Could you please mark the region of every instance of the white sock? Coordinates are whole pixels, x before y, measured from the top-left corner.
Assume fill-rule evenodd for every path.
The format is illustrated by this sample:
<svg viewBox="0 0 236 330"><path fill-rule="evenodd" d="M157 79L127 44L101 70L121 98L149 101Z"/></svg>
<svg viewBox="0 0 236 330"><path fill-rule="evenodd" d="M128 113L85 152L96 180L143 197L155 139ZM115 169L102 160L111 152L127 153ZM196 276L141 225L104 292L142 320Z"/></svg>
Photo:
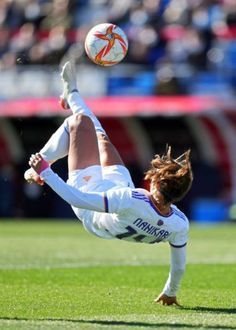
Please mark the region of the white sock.
<svg viewBox="0 0 236 330"><path fill-rule="evenodd" d="M68 155L69 145L69 121L71 117L72 116L68 117L52 136L50 138L43 148L39 152L42 156L47 162L55 162L55 161Z"/></svg>
<svg viewBox="0 0 236 330"><path fill-rule="evenodd" d="M79 93L74 91L75 92L70 93L67 99L69 105L71 110L72 110L73 114L84 114L88 116L93 121L95 129L97 133L102 133L106 135L106 133L101 124L97 118L93 113L88 107L83 100Z"/></svg>

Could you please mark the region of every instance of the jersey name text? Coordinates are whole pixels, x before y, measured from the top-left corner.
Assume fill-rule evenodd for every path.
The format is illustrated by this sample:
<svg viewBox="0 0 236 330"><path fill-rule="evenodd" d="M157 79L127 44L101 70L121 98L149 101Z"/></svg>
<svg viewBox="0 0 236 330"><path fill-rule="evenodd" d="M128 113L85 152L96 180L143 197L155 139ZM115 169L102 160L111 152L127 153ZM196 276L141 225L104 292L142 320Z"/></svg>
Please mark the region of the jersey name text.
<svg viewBox="0 0 236 330"><path fill-rule="evenodd" d="M168 237L170 234L168 231L161 229L152 225L140 218L137 218L133 223L134 225L148 234L152 236L164 239Z"/></svg>

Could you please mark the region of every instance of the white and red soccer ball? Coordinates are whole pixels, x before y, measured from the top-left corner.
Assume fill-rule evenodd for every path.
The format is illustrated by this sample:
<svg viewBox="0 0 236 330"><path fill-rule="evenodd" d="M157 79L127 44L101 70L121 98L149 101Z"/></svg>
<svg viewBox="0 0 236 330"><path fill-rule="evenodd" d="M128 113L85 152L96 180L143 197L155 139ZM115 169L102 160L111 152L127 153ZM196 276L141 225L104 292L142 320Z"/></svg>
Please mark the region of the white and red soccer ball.
<svg viewBox="0 0 236 330"><path fill-rule="evenodd" d="M85 49L88 56L93 62L99 65L104 66L111 66L116 64L123 60L127 52L128 48L128 40L125 34L122 29L115 25L110 23L104 23L95 26L89 31L86 37L85 42Z"/></svg>

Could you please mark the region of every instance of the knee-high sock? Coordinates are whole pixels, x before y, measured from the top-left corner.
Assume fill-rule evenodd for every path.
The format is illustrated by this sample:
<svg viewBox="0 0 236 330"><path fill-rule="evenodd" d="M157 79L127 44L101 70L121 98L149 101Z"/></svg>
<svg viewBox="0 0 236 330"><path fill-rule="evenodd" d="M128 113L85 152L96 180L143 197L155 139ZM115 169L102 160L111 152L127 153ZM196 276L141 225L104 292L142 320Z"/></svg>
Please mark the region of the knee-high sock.
<svg viewBox="0 0 236 330"><path fill-rule="evenodd" d="M94 124L95 129L97 133L102 133L106 135L106 133L101 124L97 118L93 113L88 107L83 100L79 93L74 91L75 92L70 93L67 99L68 102L71 110L73 113L74 114L83 114L88 116L89 117L90 117Z"/></svg>
<svg viewBox="0 0 236 330"><path fill-rule="evenodd" d="M40 151L40 153L45 160L50 163L52 163L59 159L64 157L68 155L69 145L69 121L71 117L72 116L68 117L52 136L50 138L43 148Z"/></svg>

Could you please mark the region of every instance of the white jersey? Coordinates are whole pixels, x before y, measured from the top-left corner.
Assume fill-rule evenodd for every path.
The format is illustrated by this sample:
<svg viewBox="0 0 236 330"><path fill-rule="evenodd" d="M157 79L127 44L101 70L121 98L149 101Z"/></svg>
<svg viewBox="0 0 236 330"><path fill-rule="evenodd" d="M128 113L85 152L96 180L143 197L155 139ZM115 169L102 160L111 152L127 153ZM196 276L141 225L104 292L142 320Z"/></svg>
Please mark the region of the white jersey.
<svg viewBox="0 0 236 330"><path fill-rule="evenodd" d="M60 196L71 204L74 211L78 218L82 221L85 228L92 233L100 237L107 238L115 238L135 242L146 243L151 244L168 241L173 247L182 247L187 244L189 223L187 218L175 205L171 205L171 209L170 214L166 215L161 214L152 202L146 190L127 187L123 188L108 180L103 180L90 186L90 189L95 192L89 192L87 186L81 187L81 189L68 185L59 178L50 168L43 172L42 177Z"/></svg>
<svg viewBox="0 0 236 330"><path fill-rule="evenodd" d="M87 210L84 216L89 217L89 221L82 219L85 227L90 231L102 237L123 239L132 242L146 243L151 244L168 241L173 247L182 247L187 244L189 224L187 218L175 205L171 205L171 212L167 215L162 215L155 206L148 195L148 192L142 189L120 188L122 189L113 188L104 193L104 211L107 213L95 212L91 212L90 217ZM92 225L88 222L92 221Z"/></svg>

